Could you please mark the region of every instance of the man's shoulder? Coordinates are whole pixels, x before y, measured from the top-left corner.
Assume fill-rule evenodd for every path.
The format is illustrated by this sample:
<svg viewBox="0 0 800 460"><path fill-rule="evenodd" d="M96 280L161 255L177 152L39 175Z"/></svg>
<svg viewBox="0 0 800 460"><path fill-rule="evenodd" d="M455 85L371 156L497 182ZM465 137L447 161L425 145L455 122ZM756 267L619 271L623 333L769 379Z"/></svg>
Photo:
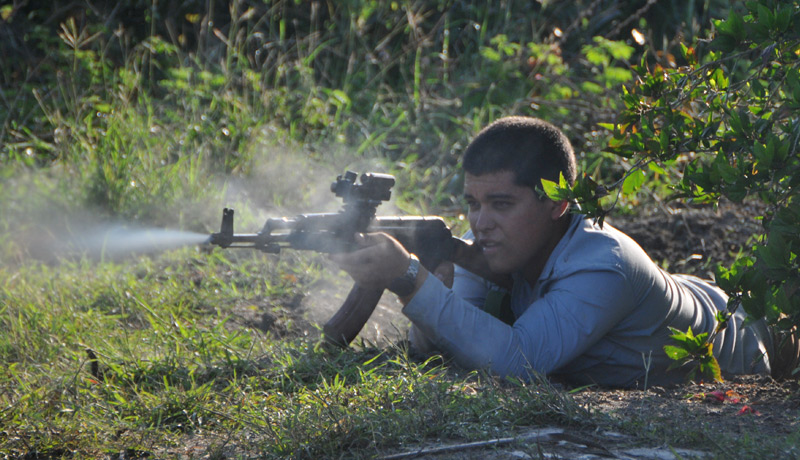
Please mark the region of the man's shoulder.
<svg viewBox="0 0 800 460"><path fill-rule="evenodd" d="M607 223L599 223L594 220L583 215L576 215L571 225L565 250L582 259L589 259L595 257L607 258L630 246L633 241L626 235Z"/></svg>
<svg viewBox="0 0 800 460"><path fill-rule="evenodd" d="M630 266L653 263L641 247L631 238L608 223L601 224L583 215L578 214L573 217L573 221L563 241L563 246L558 253L554 263L556 271L560 272L590 269L597 270L609 270L623 272Z"/></svg>

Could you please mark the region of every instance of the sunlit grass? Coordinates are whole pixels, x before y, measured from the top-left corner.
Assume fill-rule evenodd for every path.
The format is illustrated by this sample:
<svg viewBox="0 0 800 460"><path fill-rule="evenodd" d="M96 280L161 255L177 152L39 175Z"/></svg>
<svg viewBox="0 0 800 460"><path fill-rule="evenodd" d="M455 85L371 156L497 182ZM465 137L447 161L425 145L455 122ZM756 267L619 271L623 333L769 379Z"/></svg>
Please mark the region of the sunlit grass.
<svg viewBox="0 0 800 460"><path fill-rule="evenodd" d="M289 283L283 262L269 269L260 257L229 259L220 251L205 256L186 249L164 257L126 263L65 262L56 267L32 264L12 273L3 270L0 360L8 365L0 383L3 426L10 436L0 443L0 450L12 455L33 452L51 455L69 452L83 456L130 449L157 453L188 433L205 433L275 457L313 458L358 448L368 452L436 437L475 439L501 435L506 428L535 422L590 423L591 417L566 397L547 387L501 384L478 374L453 372L438 362L411 359L404 348L375 349L370 347L357 351L328 350L312 338L298 334L282 337L240 325L228 328L232 303L262 298L274 299L273 314L288 315L280 299L288 299L300 287Z"/></svg>
<svg viewBox="0 0 800 460"><path fill-rule="evenodd" d="M705 443L713 429L680 426L644 415L638 420L620 420L577 403L571 393L542 379L528 382L509 381L458 369L440 358L423 359L410 355L402 343L380 349L364 344L344 351L323 346L315 334L306 335L293 309L294 297L325 275L314 258L289 257L276 260L273 256L217 250L208 253L189 248L120 263L83 260L55 264L31 263L12 269L0 268L0 363L0 426L7 436L0 440L0 452L13 457L32 453L54 457L94 458L118 451L161 457L189 454L258 456L266 458L369 458L433 442L450 441L464 442L504 438L533 427L558 426L581 430L619 430L652 442L712 448ZM242 308L272 315L277 326L266 331L238 316ZM719 438L734 447L758 453L777 448L756 440Z"/></svg>
<svg viewBox="0 0 800 460"><path fill-rule="evenodd" d="M194 53L155 33L134 44L91 23L64 22L60 36L38 37L55 51L42 60L42 77L3 91L0 178L0 457L91 458L124 454L129 458L189 456L283 458L372 457L439 439L480 440L504 437L531 426L614 427L616 423L576 403L569 393L545 381L511 382L457 369L437 357L426 361L410 355L402 344L379 350L367 344L341 352L321 346L292 308L297 299L328 273L315 256L246 254L190 248L142 257L112 258L109 254L64 257L54 249L97 224L122 223L206 233L217 230L222 206L236 206L238 231L257 231L267 216L337 209L327 185L345 169L391 171L399 177L392 205L404 213L444 213L462 231L460 195L463 179L455 165L469 138L489 121L506 114L536 115L563 126L577 147L580 164L593 175L617 178L626 166L601 154L605 134L594 130L617 102L613 86L630 75L628 61L608 51L629 49L622 41L588 46L570 57L550 37L551 18L539 14L521 22L511 12L515 5L528 10L530 2L518 0L501 8L465 2L344 2L323 21L320 9L307 12L307 2L269 1L262 18L236 8L227 32L209 30ZM240 310L268 316L275 327L266 331L236 316ZM667 443L686 441L686 433L655 427L651 438ZM295 21L281 15L287 10L299 14Z"/></svg>

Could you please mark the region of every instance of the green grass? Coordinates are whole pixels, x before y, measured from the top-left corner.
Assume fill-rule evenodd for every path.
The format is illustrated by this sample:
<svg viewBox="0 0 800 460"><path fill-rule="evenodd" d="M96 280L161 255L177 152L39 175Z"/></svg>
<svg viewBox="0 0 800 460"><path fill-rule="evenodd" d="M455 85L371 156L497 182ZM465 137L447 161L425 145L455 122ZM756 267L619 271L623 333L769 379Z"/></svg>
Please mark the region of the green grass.
<svg viewBox="0 0 800 460"><path fill-rule="evenodd" d="M440 441L463 442L504 438L534 427L559 426L582 432L622 431L636 444L697 448L722 457L734 452L768 456L783 452L788 441L723 434L687 412L684 425L646 412L622 418L579 404L571 392L542 380L526 383L496 379L479 372L465 372L436 357L427 359L411 356L401 343L380 349L366 343L344 350L326 348L314 333L307 335L294 309L297 295L329 276L315 256L276 257L218 250L208 253L191 248L121 262L63 261L55 265L36 263L0 270L0 362L4 363L0 379L0 452L9 457L64 458L98 458L118 453L169 458L192 451L196 455L272 458L370 458ZM270 315L275 326L268 333L242 321L237 314L242 308ZM535 446L520 447L536 456Z"/></svg>
<svg viewBox="0 0 800 460"><path fill-rule="evenodd" d="M454 372L433 360L415 361L400 346L381 350L369 346L349 351L329 350L288 324L286 337L230 324L233 304L246 305L269 299L266 309L280 321L292 320L288 305L298 290L287 262L272 264L260 256L232 258L218 250L208 255L184 249L158 258L144 258L124 264L81 261L53 266L33 264L13 272L2 270L0 362L6 363L0 382L0 423L7 436L0 443L0 451L10 456L25 455L91 457L122 451L159 453L192 434L208 438L207 452L224 443L250 453L259 452L269 458L314 458L372 452L432 438L481 439L502 436L508 428L548 422L586 425L592 417L559 392L537 385L500 384L480 374Z"/></svg>
<svg viewBox="0 0 800 460"><path fill-rule="evenodd" d="M618 179L627 165L602 154L605 135L595 124L613 115L620 82L628 78L628 45L587 39L604 15L587 15L571 33L587 40L562 44L552 37L551 24L570 25L574 8L552 7L526 21L516 21L512 9L531 6L524 1L472 6L461 2L347 2L312 19L304 2L272 1L255 15L238 10L219 41L211 30L192 51L156 32L164 24L149 22L150 32L140 40L104 29L95 9L87 9L88 22L48 28L35 16L12 16L7 24L28 31L29 53L2 47L19 67L2 66L0 119L0 457L53 458L144 457L171 458L195 445L194 456L288 458L367 458L442 439L465 441L504 437L533 426L559 425L590 429L618 428L636 434L640 421L620 421L577 404L571 394L544 381L508 382L446 366L441 359L418 360L399 344L382 349L366 344L340 352L320 345L314 335L306 336L294 309L298 297L330 275L318 256L289 254L278 257L191 248L123 260L62 257L62 246L89 227L117 222L206 233L216 230L223 205L237 208L237 231L257 231L267 216L336 209L327 184L346 169L394 172L398 178L393 204L403 212L460 214L461 176L455 164L468 139L486 122L506 114L538 115L564 127L577 147L582 168L599 177ZM663 424L649 427L643 439L669 445L696 444L691 428ZM267 334L236 316L243 310L269 316L275 327ZM746 440L735 445L757 452L771 441ZM649 187L662 192L665 181Z"/></svg>

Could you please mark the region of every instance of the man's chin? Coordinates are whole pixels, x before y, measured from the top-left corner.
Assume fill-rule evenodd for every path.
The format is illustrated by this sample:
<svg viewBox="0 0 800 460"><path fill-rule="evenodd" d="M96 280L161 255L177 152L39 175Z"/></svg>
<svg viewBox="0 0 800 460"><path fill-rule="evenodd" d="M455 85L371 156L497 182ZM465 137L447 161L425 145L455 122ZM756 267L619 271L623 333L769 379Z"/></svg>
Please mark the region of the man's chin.
<svg viewBox="0 0 800 460"><path fill-rule="evenodd" d="M513 274L516 270L508 264L508 260L494 258L487 261L491 272L500 275L508 275Z"/></svg>

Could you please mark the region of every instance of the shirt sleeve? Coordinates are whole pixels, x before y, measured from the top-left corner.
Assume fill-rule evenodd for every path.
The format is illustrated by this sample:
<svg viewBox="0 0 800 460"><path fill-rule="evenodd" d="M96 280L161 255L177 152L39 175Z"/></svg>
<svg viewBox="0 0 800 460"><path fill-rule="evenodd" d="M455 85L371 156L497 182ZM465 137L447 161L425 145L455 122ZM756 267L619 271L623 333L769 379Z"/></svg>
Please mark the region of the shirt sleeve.
<svg viewBox="0 0 800 460"><path fill-rule="evenodd" d="M472 305L480 308L484 305L488 292L493 288L493 284L486 280L456 265L454 271L453 291L459 294L458 296Z"/></svg>
<svg viewBox="0 0 800 460"><path fill-rule="evenodd" d="M488 369L501 376L509 375L528 378L531 370L541 374L547 374L557 370L585 352L632 310L633 303L629 288L623 276L613 271L576 273L556 282L541 297L534 301L511 327L458 296L434 277L429 276L414 298L404 307L403 312L412 322L438 349L451 355L460 366L477 369Z"/></svg>
<svg viewBox="0 0 800 460"><path fill-rule="evenodd" d="M508 291L487 280L455 264L453 287L451 288L456 295L468 303L484 311L487 297L490 291L506 292ZM421 353L434 353L437 349L431 340L416 325L412 324L408 334L408 338L415 350Z"/></svg>
<svg viewBox="0 0 800 460"><path fill-rule="evenodd" d="M465 269L458 265L454 265L454 279L452 289L459 297L478 308L483 308L488 294L490 290L505 290L485 279ZM473 241L474 237L470 229L461 237L469 241Z"/></svg>

